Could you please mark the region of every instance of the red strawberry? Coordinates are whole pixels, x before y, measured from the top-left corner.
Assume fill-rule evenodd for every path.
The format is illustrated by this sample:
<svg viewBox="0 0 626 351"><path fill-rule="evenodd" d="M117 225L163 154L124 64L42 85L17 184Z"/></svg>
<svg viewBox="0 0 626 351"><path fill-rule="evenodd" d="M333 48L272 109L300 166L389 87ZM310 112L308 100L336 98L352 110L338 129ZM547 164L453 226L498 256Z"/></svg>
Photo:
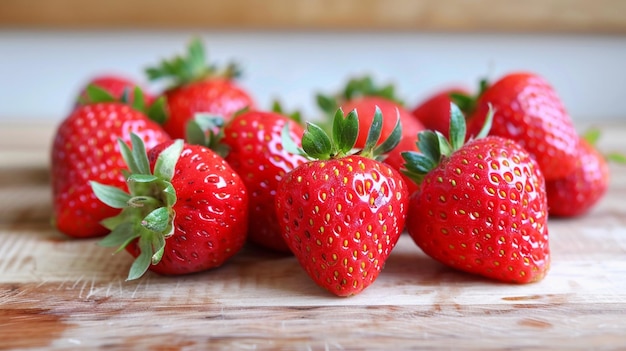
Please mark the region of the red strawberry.
<svg viewBox="0 0 626 351"><path fill-rule="evenodd" d="M93 96L105 96L108 102L96 103L77 107L62 123L58 128L52 145L51 158L53 200L53 221L56 228L67 235L74 237L92 237L104 235L109 231L98 223L105 218L115 215L118 211L102 204L94 195L88 182L92 178L105 184L121 188L125 187L125 180L121 171L124 165L123 160L119 157L118 138L130 143L130 134L135 133L151 147L170 138L156 122L152 121L144 114L121 102L115 102L112 97L98 89L90 88Z"/></svg>
<svg viewBox="0 0 626 351"><path fill-rule="evenodd" d="M465 144L465 119L456 106L452 110L452 132L449 142L439 134L429 131L420 133L418 147L424 153L405 153L407 173L420 183L420 190L411 197L407 225L408 232L418 246L428 255L440 262L456 269L506 282L525 283L541 280L547 272L550 261L547 219L548 214L544 178L537 164L530 154L512 140L494 136L484 137L488 129L483 129L476 137Z"/></svg>
<svg viewBox="0 0 626 351"><path fill-rule="evenodd" d="M401 134L399 120L391 137L375 148L381 133L382 115L377 111L364 149L357 153L350 153L356 141L359 121L357 114L354 110L345 117L340 109L334 116L332 140L317 125L309 124L302 140L302 147L309 156L318 159L301 165L286 175L279 184L275 200L276 209L284 239L306 272L319 286L339 296L347 296L357 294L374 282L403 230L407 210L408 194L405 183L396 170L371 158L389 151L396 145Z"/></svg>
<svg viewBox="0 0 626 351"><path fill-rule="evenodd" d="M416 136L418 132L424 129L421 123L407 110L403 107L402 103L394 97L394 88L391 84L380 88L376 87L370 77L350 79L342 92L333 97L320 94L317 95L317 101L319 106L330 118L338 108L348 111L357 110L359 118L359 125L371 125L377 108L381 111L383 118L381 141L387 139L394 129L398 116L402 124L402 136ZM360 148L364 148L368 131L364 129L359 130L355 147Z"/></svg>
<svg viewBox="0 0 626 351"><path fill-rule="evenodd" d="M87 93L87 87L92 85L96 86L105 91L116 99L121 99L126 94L132 93L136 88L140 88L143 92L143 98L146 103L150 104L155 100L153 96L146 92L146 90L133 80L129 78L118 75L110 74L106 74L104 75L100 75L93 77L79 94L78 102L84 104L89 102L89 97Z"/></svg>
<svg viewBox="0 0 626 351"><path fill-rule="evenodd" d="M460 94L467 95L466 89L454 87L440 91L420 102L411 112L416 119L421 122L424 127L431 130L439 131L447 138L449 134L450 110L450 104L453 100L452 95Z"/></svg>
<svg viewBox="0 0 626 351"><path fill-rule="evenodd" d="M288 124L289 136L299 144L304 131L301 126L284 115L272 112L254 111L249 111L235 117L224 129L224 137L221 142L229 148L226 160L241 177L249 192L249 240L254 243L273 250L285 252L291 252L282 237L275 209L273 203L279 181L289 172L308 160L300 155L295 155L287 151L283 145L281 132Z"/></svg>
<svg viewBox="0 0 626 351"><path fill-rule="evenodd" d="M467 111L469 135L474 135L483 125L489 108L489 104L493 105L495 113L490 134L514 140L532 154L538 163L547 180L562 178L572 172L575 168L578 157L577 153L578 137L570 117L567 113L561 101L554 90L545 79L535 74L529 73L513 73L505 76L492 85L487 87L479 96L474 111Z"/></svg>
<svg viewBox="0 0 626 351"><path fill-rule="evenodd" d="M202 43L198 40L194 40L189 44L188 56L184 57L178 56L171 60L163 61L160 66L147 69L148 78L153 81L165 79L171 80L173 84L165 91L169 112L164 128L172 138L184 138L187 122L193 118L196 113L207 113L221 115L227 122L234 113L245 108L254 108L255 104L251 95L235 83L234 79L239 73L234 65L230 65L222 72L217 72L215 67L206 65L205 52Z"/></svg>
<svg viewBox="0 0 626 351"><path fill-rule="evenodd" d="M118 216L103 221L113 231L100 243L105 246L125 248L136 258L129 272L128 280L139 278L149 269L157 273L177 275L197 272L220 266L242 248L246 239L248 196L244 185L239 177L221 157L206 147L186 144L181 140L162 143L149 150L147 156L140 138L133 134L132 149L120 141L121 152L131 171L127 179L129 194L117 188L92 182L92 187L98 198L109 206L123 210Z"/></svg>
<svg viewBox="0 0 626 351"><path fill-rule="evenodd" d="M582 215L589 211L605 194L607 190L609 181L609 169L606 158L594 147L594 143L599 135L593 131L580 140L579 147L579 158L574 171L567 176L563 178L547 181L546 186L549 208L549 213L556 216L571 217ZM609 160L614 160L624 163L623 156L616 154L607 155Z"/></svg>

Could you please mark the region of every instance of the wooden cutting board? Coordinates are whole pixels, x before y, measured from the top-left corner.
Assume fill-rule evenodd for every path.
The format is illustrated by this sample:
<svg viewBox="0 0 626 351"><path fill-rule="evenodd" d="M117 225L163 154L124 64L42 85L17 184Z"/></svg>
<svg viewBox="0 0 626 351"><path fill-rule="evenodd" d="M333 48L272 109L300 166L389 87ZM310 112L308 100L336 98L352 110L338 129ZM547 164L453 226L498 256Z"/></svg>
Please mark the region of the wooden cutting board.
<svg viewBox="0 0 626 351"><path fill-rule="evenodd" d="M59 350L84 348L173 350L218 348L227 349L343 350L348 349L559 349L626 349L626 166L612 166L612 179L608 194L592 212L581 218L566 220L551 219L549 223L553 260L550 272L542 282L526 285L507 285L456 272L429 259L404 235L375 283L358 296L337 299L319 288L306 276L293 257L270 253L248 246L220 269L182 277L165 277L150 273L138 281L126 282L125 278L131 259L124 251L113 256L113 250L97 246L97 240L68 239L48 225L51 211L48 166L48 149L53 131L52 126L0 125L0 350L26 349ZM626 151L626 124L602 125L605 133L601 148Z"/></svg>

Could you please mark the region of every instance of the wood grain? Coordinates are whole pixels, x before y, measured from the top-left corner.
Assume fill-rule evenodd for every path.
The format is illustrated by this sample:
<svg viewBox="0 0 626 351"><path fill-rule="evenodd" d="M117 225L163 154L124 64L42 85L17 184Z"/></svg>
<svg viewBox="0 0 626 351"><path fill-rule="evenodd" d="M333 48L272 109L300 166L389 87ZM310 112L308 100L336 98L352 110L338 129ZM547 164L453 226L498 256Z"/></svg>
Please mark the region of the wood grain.
<svg viewBox="0 0 626 351"><path fill-rule="evenodd" d="M449 0L445 1L429 0L416 1L406 0L345 0L339 1L325 0L303 1L277 0L233 0L225 1L181 0L177 1L157 0L112 0L86 3L79 0L5 0L0 2L0 27L97 29L108 28L196 29L303 30L399 30L422 31L467 31L598 33L626 33L626 2L619 0L553 0L549 1L537 0L518 1L510 0Z"/></svg>
<svg viewBox="0 0 626 351"><path fill-rule="evenodd" d="M375 284L352 298L337 298L320 289L306 276L293 257L269 253L255 247L247 247L224 266L207 272L181 277L167 277L149 273L138 281L126 282L124 278L132 259L124 252L114 255L112 249L97 246L97 239L77 240L66 238L49 225L50 203L46 156L49 143L41 141L39 150L18 151L18 147L32 132L44 138L53 132L48 125L38 129L0 128L0 157L4 162L17 154L31 154L29 166L24 160L0 168L0 174L26 172L24 177L0 177L0 323L0 350L33 348L51 350L107 348L111 350L138 349L171 350L219 348L225 349L288 350L301 349L324 350L367 349L449 349L489 350L504 349L529 350L595 349L626 349L626 218L626 166L611 166L612 178L609 193L590 214L574 220L551 219L549 225L553 263L548 275L542 282L526 285L501 284L451 270L428 258L404 234ZM600 126L605 132L602 147L615 150L626 150L626 124Z"/></svg>

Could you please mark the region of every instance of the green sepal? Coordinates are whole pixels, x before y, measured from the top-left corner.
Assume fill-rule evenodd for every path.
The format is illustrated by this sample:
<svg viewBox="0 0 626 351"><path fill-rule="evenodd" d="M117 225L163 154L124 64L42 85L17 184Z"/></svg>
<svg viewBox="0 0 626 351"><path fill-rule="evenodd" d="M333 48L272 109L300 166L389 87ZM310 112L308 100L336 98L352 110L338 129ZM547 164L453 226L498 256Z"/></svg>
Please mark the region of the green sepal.
<svg viewBox="0 0 626 351"><path fill-rule="evenodd" d="M107 91L103 89L96 85L91 84L86 87L87 101L90 103L117 102L115 101L119 101Z"/></svg>
<svg viewBox="0 0 626 351"><path fill-rule="evenodd" d="M305 131L302 137L302 148L309 157L322 160L330 158L333 151L333 144L330 138L323 129L313 123L307 122Z"/></svg>
<svg viewBox="0 0 626 351"><path fill-rule="evenodd" d="M357 114L355 110L349 112L345 117L342 110L338 109L333 119L332 131L333 139L336 145L336 152L344 154L347 154L354 146L358 137L359 127L359 122Z"/></svg>
<svg viewBox="0 0 626 351"><path fill-rule="evenodd" d="M298 146L290 135L290 129L289 122L286 122L281 131L281 143L284 149L289 153L297 155L306 156L306 154L302 148Z"/></svg>
<svg viewBox="0 0 626 351"><path fill-rule="evenodd" d="M131 197L130 195L117 187L101 184L94 181L89 182L94 193L98 199L110 207L120 209L126 207Z"/></svg>
<svg viewBox="0 0 626 351"><path fill-rule="evenodd" d="M402 135L402 126L401 121L399 115L399 111L398 113L396 123L392 132L383 143L374 148L373 152L373 156L380 160L388 153L394 149L399 143L401 139Z"/></svg>
<svg viewBox="0 0 626 351"><path fill-rule="evenodd" d="M151 236L139 236L138 245L140 253L134 261L131 266L127 280L134 280L140 278L147 271L149 267L152 263L152 258L154 254L154 250Z"/></svg>
<svg viewBox="0 0 626 351"><path fill-rule="evenodd" d="M165 207L161 207L154 210L144 217L141 223L143 227L151 231L159 233L165 232L168 227L170 216L169 210Z"/></svg>
<svg viewBox="0 0 626 351"><path fill-rule="evenodd" d="M361 97L368 96L374 96L381 97L394 102L402 107L405 104L396 96L395 87L393 84L377 85L370 76L365 75L360 77L353 78L348 81L344 89L342 98L346 100L350 100Z"/></svg>
<svg viewBox="0 0 626 351"><path fill-rule="evenodd" d="M618 152L610 152L605 155L605 158L610 162L616 163L619 164L626 164L626 155L623 154Z"/></svg>
<svg viewBox="0 0 626 351"><path fill-rule="evenodd" d="M158 264L164 254L165 239L174 233L173 221L176 216L173 207L176 202L176 193L171 181L174 175L176 166L184 145L183 140L176 140L159 154L156 161L153 174L150 169L145 148L140 138L132 133L131 138L132 150L119 139L120 151L127 162L130 170L126 172L129 194L124 194L120 191L97 185L93 186L95 193L110 195L109 204L123 209L117 216L106 219L100 223L112 231L105 238L101 240L100 245L118 247L117 252L123 249L137 238L141 253L135 260L130 269L128 279L137 279L148 269L151 264Z"/></svg>
<svg viewBox="0 0 626 351"><path fill-rule="evenodd" d="M453 152L460 149L465 142L466 134L466 128L465 117L457 105L451 102L450 107L450 120L449 138L451 147Z"/></svg>
<svg viewBox="0 0 626 351"><path fill-rule="evenodd" d="M488 136L492 126L494 117L495 111L490 102L487 107L489 107L487 115L485 119L485 121L480 131L479 132L473 139L480 139L484 138ZM463 120L463 123L465 123L465 120Z"/></svg>
<svg viewBox="0 0 626 351"><path fill-rule="evenodd" d="M382 114L378 106L376 106L374 116L371 124L369 129L363 150L364 153L371 154L374 148L377 144L380 138L382 131L382 127L383 123Z"/></svg>
<svg viewBox="0 0 626 351"><path fill-rule="evenodd" d="M167 108L166 106L167 102L165 96L160 96L153 102L149 105L145 111L145 113L148 117L150 119L155 122L159 124L164 124L168 117L167 112Z"/></svg>
<svg viewBox="0 0 626 351"><path fill-rule="evenodd" d="M328 115L332 115L339 107L337 100L334 97L326 95L321 94L317 94L316 96L316 100L318 107Z"/></svg>
<svg viewBox="0 0 626 351"><path fill-rule="evenodd" d="M228 146L221 141L224 137L223 124L224 126L224 118L218 115L200 113L196 113L193 118L186 123L185 140L188 144L201 145L209 148L221 156L225 158L230 150ZM234 119L240 114L247 111L247 107L233 114Z"/></svg>
<svg viewBox="0 0 626 351"><path fill-rule="evenodd" d="M154 175L157 177L167 181L171 180L174 174L175 167L183 149L184 143L182 139L178 139L161 152L157 158L154 169Z"/></svg>
<svg viewBox="0 0 626 351"><path fill-rule="evenodd" d="M241 76L242 72L241 68L235 63L229 63L224 70L219 71L216 66L207 64L207 58L204 46L199 38L196 37L191 40L184 55L177 55L170 59L162 60L157 66L147 68L145 72L151 82L165 79L169 81L172 88L180 86L211 77L219 76L229 79L237 78Z"/></svg>

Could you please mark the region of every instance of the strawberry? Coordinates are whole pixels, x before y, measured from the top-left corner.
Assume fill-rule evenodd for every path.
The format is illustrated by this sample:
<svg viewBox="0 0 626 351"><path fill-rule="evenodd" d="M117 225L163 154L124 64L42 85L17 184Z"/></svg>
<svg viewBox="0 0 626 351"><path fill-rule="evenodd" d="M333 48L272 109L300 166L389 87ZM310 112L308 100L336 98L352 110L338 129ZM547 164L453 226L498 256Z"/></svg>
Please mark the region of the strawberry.
<svg viewBox="0 0 626 351"><path fill-rule="evenodd" d="M607 160L624 164L626 160L623 155L615 153L603 155L594 146L599 136L599 130L591 130L580 139L578 151L579 157L575 170L564 178L546 181L546 189L548 198L549 214L564 217L573 217L585 214L603 198L608 188L610 174Z"/></svg>
<svg viewBox="0 0 626 351"><path fill-rule="evenodd" d="M548 212L544 178L537 163L527 151L514 141L495 136L484 137L488 132L488 127L493 117L490 110L485 128L465 144L465 120L459 109L454 105L451 111L451 131L449 141L440 134L430 131L420 133L418 147L422 153L408 152L403 154L406 161L406 173L420 183L420 188L410 199L407 231L414 241L427 255L452 268L506 282L525 283L541 280L548 270L550 259L547 220Z"/></svg>
<svg viewBox="0 0 626 351"><path fill-rule="evenodd" d="M371 125L377 108L381 111L383 118L382 132L380 142L387 139L394 129L397 117L402 122L402 136L416 136L418 132L424 129L421 123L407 110L403 106L401 102L394 97L395 94L393 85L387 85L383 87L376 87L370 77L350 79L342 92L330 97L319 93L316 97L318 105L330 118L339 107L344 111L348 111L357 110L359 118L359 125ZM368 131L365 129L360 129L355 146L356 148L364 148Z"/></svg>
<svg viewBox="0 0 626 351"><path fill-rule="evenodd" d="M449 136L450 108L450 103L453 102L453 95L461 95L465 96L468 94L466 89L458 87L453 87L438 92L428 97L415 106L411 112L414 117L427 129L441 132L446 138Z"/></svg>
<svg viewBox="0 0 626 351"><path fill-rule="evenodd" d="M104 235L109 231L99 223L102 219L115 215L118 211L102 204L94 195L88 182L92 178L105 184L121 188L125 187L125 180L121 170L124 164L119 156L119 149L116 141L119 137L126 142L130 142L130 133L137 133L149 147L170 139L160 126L141 112L143 99L139 98L134 100L135 109L125 103L116 101L113 97L98 88L92 86L87 89L93 103L77 107L57 128L51 151L51 177L53 197L53 224L61 232L72 237L92 237ZM152 114L161 115L151 108ZM136 96L140 96L141 92L136 90Z"/></svg>
<svg viewBox="0 0 626 351"><path fill-rule="evenodd" d="M285 115L274 112L258 111L247 111L235 116L223 129L223 137L219 143L227 148L226 160L229 164L241 177L248 191L249 197L249 226L248 239L255 244L273 250L281 252L291 252L282 237L275 209L273 205L276 191L279 181L289 172L308 160L302 156L290 153L284 148L281 133L284 128L288 128L288 136L299 144L304 131L301 125L295 122Z"/></svg>
<svg viewBox="0 0 626 351"><path fill-rule="evenodd" d="M380 110L376 111L365 147L357 152L352 152L358 134L359 118L356 111L350 112L345 118L342 111L338 110L333 121L332 139L318 126L309 123L302 139L302 151L314 159L297 167L286 175L279 183L275 199L275 205L283 237L305 271L319 286L338 296L347 296L357 294L374 282L403 230L408 202L408 191L398 171L372 158L391 150L397 143L401 133L399 120L390 138L375 146L381 134L382 118ZM294 145L285 144L288 149L293 149Z"/></svg>
<svg viewBox="0 0 626 351"><path fill-rule="evenodd" d="M255 104L251 95L235 83L234 79L240 73L235 65L231 64L220 73L214 66L207 66L204 48L201 42L196 39L191 42L189 46L187 56L178 56L171 60L165 60L157 67L147 68L146 73L151 81L170 80L172 85L163 93L167 100L169 118L165 121L164 128L172 138L184 138L187 122L193 118L196 113L208 113L222 116L227 122L234 113L245 108L254 108Z"/></svg>
<svg viewBox="0 0 626 351"><path fill-rule="evenodd" d="M490 104L494 107L495 113L490 134L513 140L533 155L547 180L562 178L570 173L575 169L578 156L577 152L578 136L572 121L560 99L552 87L546 80L538 75L530 73L511 73L503 77L492 85L486 84L484 90L473 104L469 104L470 108L465 111L469 120L468 125L469 135L474 135L484 123Z"/></svg>
<svg viewBox="0 0 626 351"><path fill-rule="evenodd" d="M89 103L89 96L86 88L93 85L105 91L114 98L119 100L126 94L132 93L136 88L140 88L143 93L143 98L148 105L156 99L136 82L129 78L123 76L112 74L104 74L102 75L98 75L90 79L88 83L81 91L77 100L78 103L82 104Z"/></svg>
<svg viewBox="0 0 626 351"><path fill-rule="evenodd" d="M112 232L100 242L105 246L124 248L136 258L132 265L128 276L129 280L140 278L148 269L160 274L175 275L193 273L220 266L241 249L246 241L248 196L244 185L240 178L221 157L206 147L186 144L182 140L168 141L157 145L147 152L139 136L132 135L132 150L120 139L119 145L130 172L127 176L128 193L116 187L91 182L94 193L104 203L123 212L103 222Z"/></svg>

